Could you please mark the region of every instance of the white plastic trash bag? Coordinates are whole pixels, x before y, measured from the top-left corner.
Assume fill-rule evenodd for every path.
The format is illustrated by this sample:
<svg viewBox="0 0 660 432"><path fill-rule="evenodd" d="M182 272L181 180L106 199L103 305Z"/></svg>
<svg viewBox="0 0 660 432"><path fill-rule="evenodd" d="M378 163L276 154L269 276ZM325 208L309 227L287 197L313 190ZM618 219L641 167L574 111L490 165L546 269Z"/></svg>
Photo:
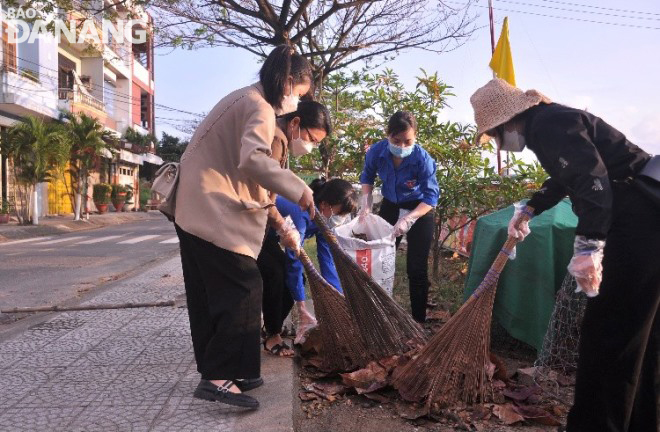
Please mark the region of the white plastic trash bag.
<svg viewBox="0 0 660 432"><path fill-rule="evenodd" d="M357 218L334 229L335 234L341 247L391 296L393 288L395 269L396 243L393 234L393 226L377 215L369 214L365 217L364 223L360 223ZM367 240L356 238L355 234L362 234L366 235Z"/></svg>

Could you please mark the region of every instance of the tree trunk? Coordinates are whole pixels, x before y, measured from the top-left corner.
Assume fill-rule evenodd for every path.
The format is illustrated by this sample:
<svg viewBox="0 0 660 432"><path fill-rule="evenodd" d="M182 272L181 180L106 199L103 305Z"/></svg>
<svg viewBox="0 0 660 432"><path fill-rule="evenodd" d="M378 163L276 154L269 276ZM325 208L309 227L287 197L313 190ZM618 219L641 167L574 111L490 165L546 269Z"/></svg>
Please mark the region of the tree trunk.
<svg viewBox="0 0 660 432"><path fill-rule="evenodd" d="M442 243L440 238L442 230L442 225L444 221L443 211L438 211L433 239L433 262L432 266L433 270L433 277L437 279L439 274L440 259L441 249Z"/></svg>
<svg viewBox="0 0 660 432"><path fill-rule="evenodd" d="M33 225L38 225L39 223L39 209L38 196L37 185L33 185L32 198L32 204L31 208L32 214L32 221Z"/></svg>
<svg viewBox="0 0 660 432"><path fill-rule="evenodd" d="M81 219L82 209L82 200L83 182L83 178L79 170L78 174L77 185L77 190L75 194L74 213L74 221L77 221Z"/></svg>

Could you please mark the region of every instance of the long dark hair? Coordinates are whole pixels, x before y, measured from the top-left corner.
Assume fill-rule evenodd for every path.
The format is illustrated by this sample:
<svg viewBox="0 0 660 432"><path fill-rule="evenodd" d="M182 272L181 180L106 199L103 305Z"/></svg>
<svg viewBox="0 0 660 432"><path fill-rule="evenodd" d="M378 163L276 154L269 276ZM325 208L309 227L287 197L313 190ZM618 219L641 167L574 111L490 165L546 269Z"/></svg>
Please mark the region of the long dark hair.
<svg viewBox="0 0 660 432"><path fill-rule="evenodd" d="M341 179L332 179L328 181L324 178L320 178L312 181L309 185L313 192L314 197L314 201L317 206L322 202L326 202L331 206L341 204L341 214L350 213L357 211L358 201L358 196L357 192L348 181Z"/></svg>
<svg viewBox="0 0 660 432"><path fill-rule="evenodd" d="M386 131L389 137L406 131L411 128L415 131L417 131L417 122L414 116L411 112L405 111L398 111L390 117Z"/></svg>
<svg viewBox="0 0 660 432"><path fill-rule="evenodd" d="M301 101L298 105L297 110L291 113L286 114L280 117L286 121L287 125L293 118L298 117L300 118L300 127L305 128L320 129L325 131L328 136L332 133L332 127L330 113L326 107L320 103L313 101Z"/></svg>
<svg viewBox="0 0 660 432"><path fill-rule="evenodd" d="M281 108L281 103L283 98L287 91L286 87L289 75L293 78L293 85L305 83L313 84L313 77L310 63L301 55L294 52L294 49L286 45L280 45L271 51L262 66L259 73L260 82L264 89L265 95L265 99L276 109Z"/></svg>

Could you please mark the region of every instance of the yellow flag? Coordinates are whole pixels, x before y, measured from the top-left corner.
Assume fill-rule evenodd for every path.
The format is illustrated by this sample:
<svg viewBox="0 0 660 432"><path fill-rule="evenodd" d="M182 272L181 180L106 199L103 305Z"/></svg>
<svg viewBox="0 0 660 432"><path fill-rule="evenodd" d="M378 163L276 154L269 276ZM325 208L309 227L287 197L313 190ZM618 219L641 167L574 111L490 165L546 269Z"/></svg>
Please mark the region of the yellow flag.
<svg viewBox="0 0 660 432"><path fill-rule="evenodd" d="M489 65L497 77L503 79L513 86L516 86L514 70L509 37L508 17L505 17L499 39Z"/></svg>

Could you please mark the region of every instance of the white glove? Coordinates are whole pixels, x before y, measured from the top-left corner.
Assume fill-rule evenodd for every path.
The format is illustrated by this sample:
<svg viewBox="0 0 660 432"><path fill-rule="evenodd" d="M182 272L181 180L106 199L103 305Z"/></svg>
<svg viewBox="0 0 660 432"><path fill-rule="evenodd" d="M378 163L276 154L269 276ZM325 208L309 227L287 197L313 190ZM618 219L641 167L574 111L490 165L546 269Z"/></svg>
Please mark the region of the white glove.
<svg viewBox="0 0 660 432"><path fill-rule="evenodd" d="M284 223L276 231L280 239L280 244L284 247L293 251L297 256L299 252L301 241L300 233L296 228L291 219L290 216L287 216Z"/></svg>
<svg viewBox="0 0 660 432"><path fill-rule="evenodd" d="M372 212L373 200L373 196L371 192L367 194L362 194L360 198L360 209L358 213L358 223L364 223L365 217Z"/></svg>
<svg viewBox="0 0 660 432"><path fill-rule="evenodd" d="M399 219L394 226L393 233L393 237L398 237L403 235L407 233L411 228L418 218L411 215L412 214L407 214Z"/></svg>
<svg viewBox="0 0 660 432"><path fill-rule="evenodd" d="M594 297L598 295L600 285L602 281L602 267L603 253L605 244L605 240L591 240L587 239L583 236L576 236L574 243L574 254L568 266L569 273L575 277L577 282L577 288L575 292L583 292L589 297Z"/></svg>
<svg viewBox="0 0 660 432"><path fill-rule="evenodd" d="M534 216L532 212L528 211L525 203L519 202L514 204L515 208L514 214L510 221L508 225L508 235L515 238L522 242L526 236L530 234L529 221L527 220L523 221L516 227L518 219L524 214L528 215L530 219Z"/></svg>
<svg viewBox="0 0 660 432"><path fill-rule="evenodd" d="M516 238L520 241L523 241L525 237L531 233L529 226L529 220L522 221L516 228L517 220L524 214L528 215L530 219L534 216L532 212L528 210L526 204L520 202L514 203L515 209L514 213L508 225L508 235ZM516 246L514 246L508 259L515 260L517 253Z"/></svg>

